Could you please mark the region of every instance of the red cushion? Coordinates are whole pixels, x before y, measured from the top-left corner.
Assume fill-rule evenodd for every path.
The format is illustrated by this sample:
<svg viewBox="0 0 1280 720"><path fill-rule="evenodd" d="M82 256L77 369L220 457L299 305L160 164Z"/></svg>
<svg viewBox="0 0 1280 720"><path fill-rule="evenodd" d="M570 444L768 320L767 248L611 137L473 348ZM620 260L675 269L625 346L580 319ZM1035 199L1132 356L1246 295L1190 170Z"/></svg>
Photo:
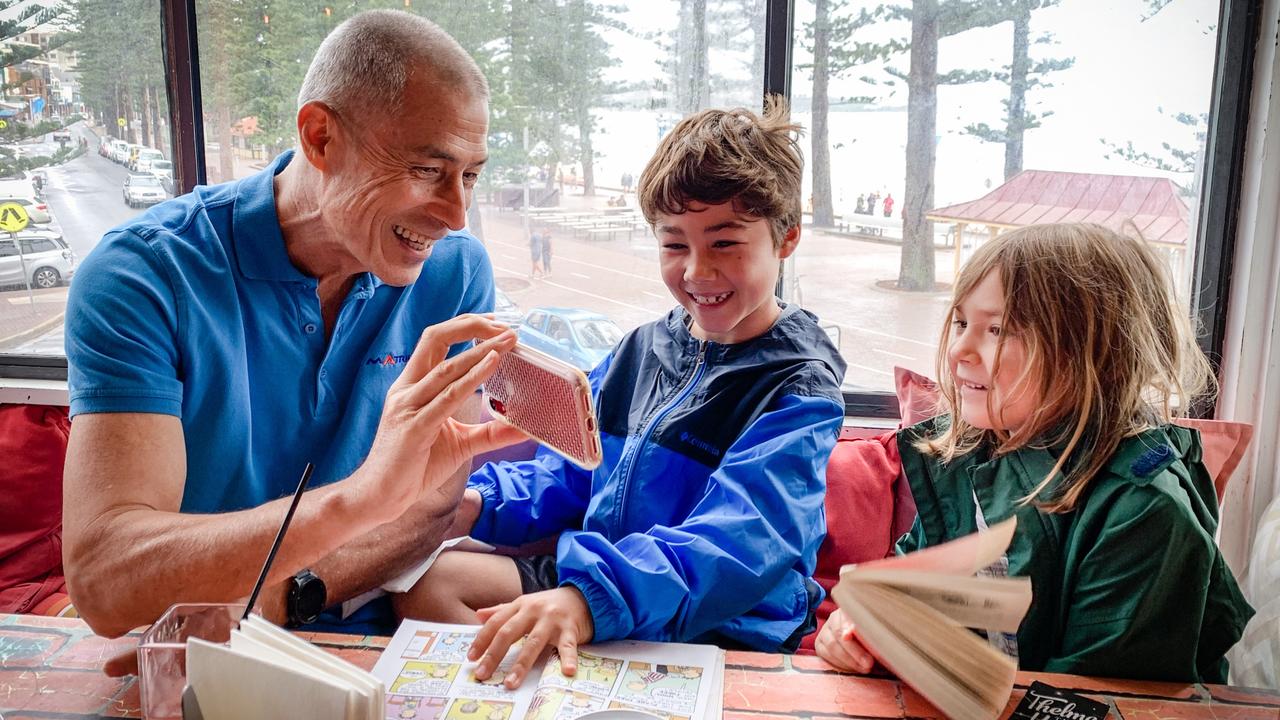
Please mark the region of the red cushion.
<svg viewBox="0 0 1280 720"><path fill-rule="evenodd" d="M70 426L66 408L28 405L0 405L0 456L6 460L0 464L0 612L29 612L52 594L65 591L61 561L61 517L63 468Z"/></svg>
<svg viewBox="0 0 1280 720"><path fill-rule="evenodd" d="M833 451L828 464L826 507L828 534L819 550L815 579L829 594L817 610L819 629L835 607L829 592L839 578L839 570L843 565L882 558L891 554L902 524L897 518L901 495L906 495L907 517L914 515L914 506L899 479L902 470L893 430L871 438L841 439ZM812 650L816 632L803 638L800 651Z"/></svg>

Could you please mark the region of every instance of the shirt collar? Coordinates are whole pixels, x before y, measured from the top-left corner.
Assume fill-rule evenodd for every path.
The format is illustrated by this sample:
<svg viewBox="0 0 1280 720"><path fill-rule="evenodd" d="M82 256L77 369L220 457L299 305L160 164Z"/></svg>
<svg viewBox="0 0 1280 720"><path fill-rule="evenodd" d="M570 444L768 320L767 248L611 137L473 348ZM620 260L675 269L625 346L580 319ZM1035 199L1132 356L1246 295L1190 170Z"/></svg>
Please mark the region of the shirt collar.
<svg viewBox="0 0 1280 720"><path fill-rule="evenodd" d="M274 177L286 167L295 155L293 149L280 154L264 171L241 179L234 204L232 240L241 274L252 279L315 283L293 265L286 252L275 201Z"/></svg>
<svg viewBox="0 0 1280 720"><path fill-rule="evenodd" d="M240 270L249 279L300 282L316 285L316 280L300 271L289 258L284 243L275 202L274 179L293 159L295 151L291 149L282 153L263 171L243 179L236 197L233 213L233 242ZM351 291L369 297L384 283L370 272L358 274Z"/></svg>

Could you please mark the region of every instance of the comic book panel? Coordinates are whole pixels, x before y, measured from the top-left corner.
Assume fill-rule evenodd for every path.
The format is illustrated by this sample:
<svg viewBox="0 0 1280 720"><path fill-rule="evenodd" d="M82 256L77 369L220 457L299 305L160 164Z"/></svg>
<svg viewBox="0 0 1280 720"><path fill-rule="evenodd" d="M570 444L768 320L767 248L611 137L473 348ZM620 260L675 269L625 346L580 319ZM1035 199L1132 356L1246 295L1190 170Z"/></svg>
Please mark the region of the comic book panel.
<svg viewBox="0 0 1280 720"><path fill-rule="evenodd" d="M442 663L418 661L407 661L389 689L391 693L414 695L447 695L454 679L458 674L461 665L454 663Z"/></svg>
<svg viewBox="0 0 1280 720"><path fill-rule="evenodd" d="M447 702L447 698L408 696L404 695L388 694L386 698L386 720L440 720L443 714Z"/></svg>
<svg viewBox="0 0 1280 720"><path fill-rule="evenodd" d="M511 720L514 704L509 701L501 701L483 698L459 698L452 701L444 720Z"/></svg>
<svg viewBox="0 0 1280 720"><path fill-rule="evenodd" d="M564 675L558 654L553 653L548 661L542 677L544 684L605 696L610 694L621 673L623 663L621 659L599 656L579 651L577 671L572 677Z"/></svg>
<svg viewBox="0 0 1280 720"><path fill-rule="evenodd" d="M585 693L558 688L542 687L535 695L525 720L573 720L585 713L603 708L604 699Z"/></svg>
<svg viewBox="0 0 1280 720"><path fill-rule="evenodd" d="M420 630L415 633L402 653L401 658L413 660L423 659L427 654L438 633L426 630Z"/></svg>
<svg viewBox="0 0 1280 720"><path fill-rule="evenodd" d="M647 708L651 708L678 715L691 715L696 705L698 691L704 669L700 667L638 662L629 662L616 695L617 699Z"/></svg>
<svg viewBox="0 0 1280 720"><path fill-rule="evenodd" d="M654 708L631 705L615 700L610 702L609 709L622 709L642 712L652 715L661 720L691 720L688 716L684 715L665 713Z"/></svg>

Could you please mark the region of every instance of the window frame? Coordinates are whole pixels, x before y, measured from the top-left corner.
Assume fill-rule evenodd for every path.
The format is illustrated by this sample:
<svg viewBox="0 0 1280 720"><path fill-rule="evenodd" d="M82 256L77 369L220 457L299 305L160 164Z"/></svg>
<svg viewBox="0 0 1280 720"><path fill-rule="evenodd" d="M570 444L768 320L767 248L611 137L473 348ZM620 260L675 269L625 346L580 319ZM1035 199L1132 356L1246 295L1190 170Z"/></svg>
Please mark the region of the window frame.
<svg viewBox="0 0 1280 720"><path fill-rule="evenodd" d="M1254 60L1261 22L1261 0L1221 0L1216 56L1204 164L1203 189L1199 205L1190 307L1201 328L1200 344L1217 367L1225 341L1227 304L1232 278L1252 88ZM185 193L207 179L202 117L195 0L161 2L162 48L165 56L175 194ZM762 97L777 93L790 100L796 0L766 0L765 16L766 32ZM67 379L67 359L0 353L0 377L38 380ZM857 417L897 418L897 400L890 392L844 392L846 415ZM1211 417L1213 407L1202 407L1196 414Z"/></svg>

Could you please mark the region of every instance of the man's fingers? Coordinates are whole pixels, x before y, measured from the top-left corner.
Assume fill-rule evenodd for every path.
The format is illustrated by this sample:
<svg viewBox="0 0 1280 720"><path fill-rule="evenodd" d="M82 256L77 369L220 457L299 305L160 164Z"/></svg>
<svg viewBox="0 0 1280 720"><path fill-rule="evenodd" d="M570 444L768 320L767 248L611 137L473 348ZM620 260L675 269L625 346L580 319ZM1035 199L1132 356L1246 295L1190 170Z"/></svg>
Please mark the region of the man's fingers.
<svg viewBox="0 0 1280 720"><path fill-rule="evenodd" d="M529 436L522 431L497 419L478 425L469 425L460 423L456 425L463 435L461 444L469 454L476 455L489 452L528 440Z"/></svg>
<svg viewBox="0 0 1280 720"><path fill-rule="evenodd" d="M405 367L403 375L407 375L409 381L419 380L444 359L450 347L455 344L475 339L486 339L491 338L510 328L506 325L481 315L463 314L428 327L423 332Z"/></svg>
<svg viewBox="0 0 1280 720"><path fill-rule="evenodd" d="M103 670L106 675L112 677L121 677L127 675L138 675L138 658L136 649L131 649L110 658L105 662Z"/></svg>
<svg viewBox="0 0 1280 720"><path fill-rule="evenodd" d="M402 378L410 386L406 391L405 400L409 408L426 408L433 414L437 414L444 404L451 408L447 414L452 415L480 386L492 373L501 354L514 347L517 338L514 331L509 331L479 343L463 352L440 363L417 380Z"/></svg>

